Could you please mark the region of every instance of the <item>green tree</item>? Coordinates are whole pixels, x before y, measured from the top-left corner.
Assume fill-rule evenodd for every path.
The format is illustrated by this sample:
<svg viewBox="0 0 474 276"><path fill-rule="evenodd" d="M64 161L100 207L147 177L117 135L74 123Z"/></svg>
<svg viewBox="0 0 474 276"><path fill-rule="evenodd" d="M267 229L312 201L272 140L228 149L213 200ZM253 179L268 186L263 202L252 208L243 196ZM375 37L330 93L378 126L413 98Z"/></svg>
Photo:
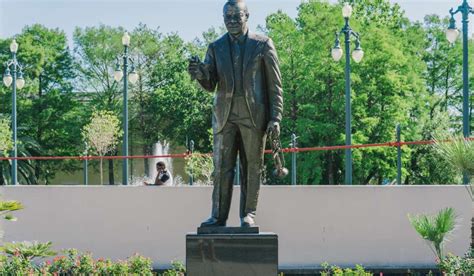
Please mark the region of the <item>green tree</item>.
<svg viewBox="0 0 474 276"><path fill-rule="evenodd" d="M77 155L80 138L80 128L83 121L80 110L80 105L75 101L72 93L73 81L75 77L74 61L69 49L65 33L57 29L49 29L37 24L31 26L27 26L16 37L19 44L18 59L25 66L24 70L26 81L25 88L17 92L18 98L17 108L19 113L17 118L19 142L28 145L39 145L33 150L31 146L29 152L44 156ZM20 161L30 163L33 167L33 175L27 177L33 179L33 183L41 183L48 184L57 171L71 170L75 169L72 162L62 161ZM4 105L0 107L0 112L10 113L11 107L11 89L7 89L4 95L7 100ZM0 53L0 60L9 59L9 53ZM9 39L1 42L3 50L8 48Z"/></svg>
<svg viewBox="0 0 474 276"><path fill-rule="evenodd" d="M120 128L120 121L111 111L98 111L93 113L89 124L85 125L82 131L82 135L83 139L89 147L90 151L95 153L102 157L111 151L115 150L120 138L123 134ZM101 184L103 184L103 157L100 160L100 174Z"/></svg>
<svg viewBox="0 0 474 276"><path fill-rule="evenodd" d="M116 63L116 57L123 53L123 47L121 39L125 31L122 27L113 28L109 26L101 25L97 27L76 28L73 35L74 45L74 52L78 65L80 85L77 88L86 93L89 100L89 110L108 110L112 111L116 114L121 114L123 103L123 98L122 93L123 85L114 81L113 77L113 73ZM109 184L114 185L114 165L113 160L109 159L108 164ZM116 155L117 151L115 150L108 153L111 155Z"/></svg>
<svg viewBox="0 0 474 276"><path fill-rule="evenodd" d="M362 62L358 64L352 61L352 132L353 144L375 143L393 141L395 137L395 125L402 124L404 131L404 140L410 140L417 138L421 132L418 121L427 111L423 103L431 98L426 91L425 81L422 77L426 67L419 55L425 50L424 31L421 26L410 22L398 5L389 4L389 1L361 0L353 1L354 9L351 26L361 34L362 46L366 54ZM270 15L267 19L266 31L273 38L280 56L284 87L285 99L289 99L283 124L282 137L284 146L288 145L291 132L295 132L299 137L299 147L338 145L344 144L345 113L344 92L344 62L336 63L331 59L330 52L334 44L334 32L338 32L344 24L341 14L341 5L330 4L324 1L313 0L301 4L298 8L298 17L294 20L281 12ZM372 148L361 150L353 150L354 184L379 184L394 180L396 175L396 151L392 148ZM344 168L344 151L324 151L298 154L298 182L308 184L331 184L342 183ZM404 164L408 164L411 154L410 149L404 147L403 156ZM407 172L408 166L403 171Z"/></svg>
<svg viewBox="0 0 474 276"><path fill-rule="evenodd" d="M185 158L185 170L188 175L193 177L196 180L201 180L204 185L212 185L212 175L214 167L213 164L213 160L212 156L200 154L201 153L193 153Z"/></svg>
<svg viewBox="0 0 474 276"><path fill-rule="evenodd" d="M423 49L420 36L412 35L421 29L408 21L397 5L392 5L387 1L366 1L354 2L354 15L351 19L351 27L361 33L362 43L366 55L360 64L352 63L352 119L353 131L352 135L354 144L387 142L394 140L395 124L400 123L406 127L405 139L410 139L416 131L415 111L424 112L421 100L427 97L424 81L421 76L425 67L424 62L416 57ZM290 104L283 122L283 144L288 144L290 129L294 129L299 137L299 147L306 147L336 145L344 144L345 111L344 94L344 63L336 63L331 59L330 52L334 44L334 32L339 31L343 24L343 19L340 14L341 6L321 1L309 1L299 5L297 18L293 20L280 12L269 16L266 28L270 37L274 38L281 61L284 84L285 98L290 99ZM396 173L396 151L392 148L373 148L353 151L354 184L378 184L395 179ZM332 184L343 183L344 157L342 150L299 154L298 182L309 184ZM409 159L410 152L404 150L404 161Z"/></svg>
<svg viewBox="0 0 474 276"><path fill-rule="evenodd" d="M145 155L152 155L152 145L158 141L165 143L170 143L174 146L182 145L187 134L196 141L198 149L210 150L208 131L210 127L210 109L212 95L204 92L191 82L187 72L187 58L191 53L202 54L204 50L200 42L187 44L176 34L163 35L157 30L152 29L141 23L131 34L132 39L131 52L135 61L136 69L140 76L136 86L132 87L130 100L132 112L131 127L134 143L140 145ZM204 37L211 40L215 35L215 31L211 29ZM148 174L148 159L144 159L145 174Z"/></svg>

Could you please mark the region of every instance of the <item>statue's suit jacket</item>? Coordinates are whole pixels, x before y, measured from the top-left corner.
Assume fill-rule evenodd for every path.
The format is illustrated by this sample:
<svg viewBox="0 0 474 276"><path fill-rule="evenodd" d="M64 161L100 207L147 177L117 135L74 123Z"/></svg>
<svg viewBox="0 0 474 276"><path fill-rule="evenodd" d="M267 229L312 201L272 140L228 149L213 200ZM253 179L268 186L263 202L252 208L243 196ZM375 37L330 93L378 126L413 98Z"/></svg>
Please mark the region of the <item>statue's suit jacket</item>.
<svg viewBox="0 0 474 276"><path fill-rule="evenodd" d="M270 120L280 122L282 117L283 103L281 77L276 50L271 39L265 36L248 32L243 62L243 87L248 108L250 113L253 126L257 129L265 131L267 125ZM228 33L209 45L204 64L204 78L198 81L204 89L213 92L217 89L214 100L213 113L213 125L215 133L219 133L223 128L228 120L231 107L234 90L234 75L231 55L230 38Z"/></svg>

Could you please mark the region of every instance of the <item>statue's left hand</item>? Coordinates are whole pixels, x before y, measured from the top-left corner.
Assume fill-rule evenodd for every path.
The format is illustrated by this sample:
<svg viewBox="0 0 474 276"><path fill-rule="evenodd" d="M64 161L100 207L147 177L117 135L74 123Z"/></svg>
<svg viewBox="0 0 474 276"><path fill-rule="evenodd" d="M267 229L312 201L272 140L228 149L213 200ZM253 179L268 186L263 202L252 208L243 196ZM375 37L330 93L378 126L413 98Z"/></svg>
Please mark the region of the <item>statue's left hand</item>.
<svg viewBox="0 0 474 276"><path fill-rule="evenodd" d="M280 126L279 122L274 121L270 121L267 126L267 131L266 129L267 134L271 134L274 130L275 132L275 133L278 137L280 134Z"/></svg>

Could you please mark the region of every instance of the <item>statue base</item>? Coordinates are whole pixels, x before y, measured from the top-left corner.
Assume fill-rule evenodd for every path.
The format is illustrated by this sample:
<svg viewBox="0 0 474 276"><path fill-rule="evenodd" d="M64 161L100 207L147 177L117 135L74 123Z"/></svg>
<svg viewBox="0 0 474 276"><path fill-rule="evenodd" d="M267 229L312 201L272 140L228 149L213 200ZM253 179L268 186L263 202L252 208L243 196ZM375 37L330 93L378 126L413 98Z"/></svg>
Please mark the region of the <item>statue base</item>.
<svg viewBox="0 0 474 276"><path fill-rule="evenodd" d="M258 234L259 232L259 228L258 226L252 227L231 227L221 226L217 226L215 227L198 227L197 230L197 234Z"/></svg>
<svg viewBox="0 0 474 276"><path fill-rule="evenodd" d="M231 276L264 276L268 275L275 276L278 272L278 236L273 233L239 234L204 234L190 233L186 235L186 268L188 276L210 276L214 275L218 276L222 275Z"/></svg>

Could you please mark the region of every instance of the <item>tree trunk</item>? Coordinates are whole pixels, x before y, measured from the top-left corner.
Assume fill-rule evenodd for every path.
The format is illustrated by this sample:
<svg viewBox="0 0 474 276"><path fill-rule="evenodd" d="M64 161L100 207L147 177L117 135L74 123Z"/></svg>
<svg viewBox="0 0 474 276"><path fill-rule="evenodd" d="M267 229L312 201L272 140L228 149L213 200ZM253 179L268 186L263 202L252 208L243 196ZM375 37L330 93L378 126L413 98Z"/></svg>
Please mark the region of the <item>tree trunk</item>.
<svg viewBox="0 0 474 276"><path fill-rule="evenodd" d="M146 177L149 177L149 159L145 158L144 159L144 173ZM145 156L151 155L151 151L149 146L145 144L144 146L143 144L143 152Z"/></svg>
<svg viewBox="0 0 474 276"><path fill-rule="evenodd" d="M40 74L38 78L39 83L38 88L38 101L37 112L38 112L36 116L37 120L37 126L36 141L40 144L41 144L42 130L41 118L40 114L42 110L42 75ZM35 173L35 177L38 185L40 184L41 171L40 162L39 160L36 160L34 169Z"/></svg>
<svg viewBox="0 0 474 276"><path fill-rule="evenodd" d="M450 65L448 62L448 66L446 71L445 86L445 112L448 112L449 102L448 100L449 96L449 77L450 69Z"/></svg>
<svg viewBox="0 0 474 276"><path fill-rule="evenodd" d="M100 158L100 184L103 185L103 160L104 159Z"/></svg>
<svg viewBox="0 0 474 276"><path fill-rule="evenodd" d="M296 134L297 122L297 114L298 110L297 101L297 85L296 83L297 79L293 55L291 55L290 63L291 63L292 78L291 91L292 98L291 101L291 112L292 128L292 132Z"/></svg>
<svg viewBox="0 0 474 276"><path fill-rule="evenodd" d="M113 161L114 161L113 159L109 159L108 162L108 167L109 181L109 185L115 185L114 176L114 165Z"/></svg>
<svg viewBox="0 0 474 276"><path fill-rule="evenodd" d="M328 183L329 185L333 185L335 184L334 171L334 160L332 151L329 151L328 154L328 159L327 157L328 165Z"/></svg>

